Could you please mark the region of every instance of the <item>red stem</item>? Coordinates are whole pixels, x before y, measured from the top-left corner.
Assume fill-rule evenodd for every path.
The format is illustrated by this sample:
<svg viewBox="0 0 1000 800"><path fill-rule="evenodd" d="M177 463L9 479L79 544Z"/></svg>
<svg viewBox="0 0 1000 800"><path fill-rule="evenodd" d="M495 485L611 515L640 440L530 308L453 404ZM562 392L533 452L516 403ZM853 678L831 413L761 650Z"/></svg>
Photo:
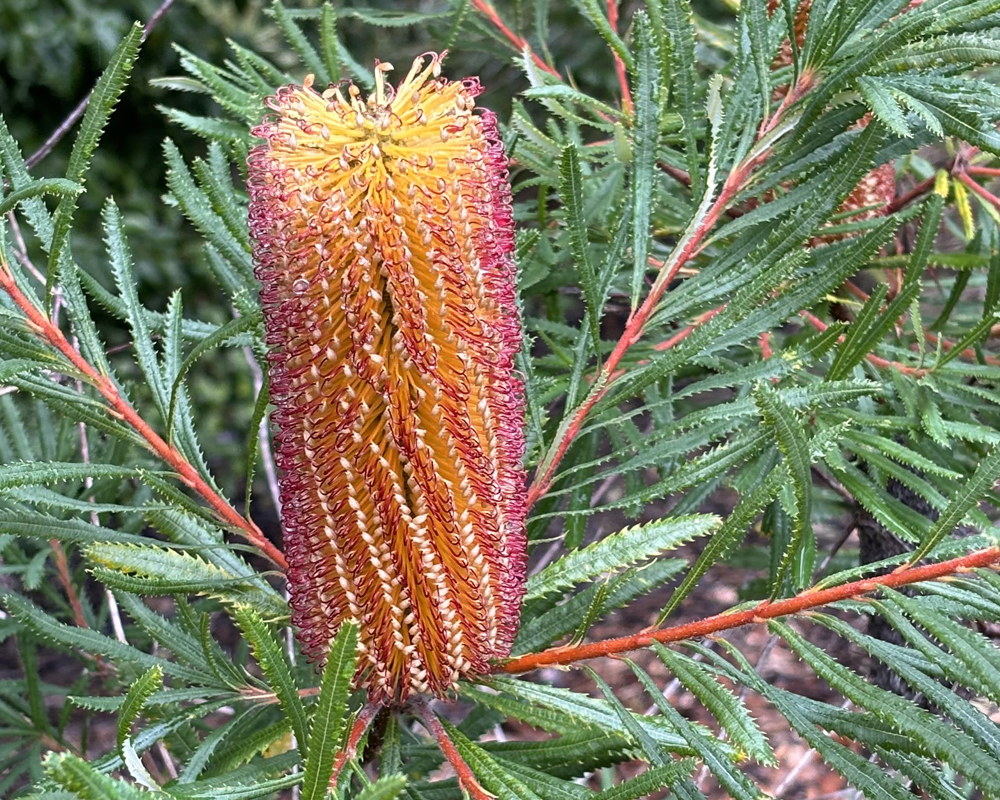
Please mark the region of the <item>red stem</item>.
<svg viewBox="0 0 1000 800"><path fill-rule="evenodd" d="M460 754L438 718L430 708L427 702L421 696L411 699L410 704L423 725L434 738L445 757L455 771L461 786L474 800L496 800L493 796L483 789L471 769Z"/></svg>
<svg viewBox="0 0 1000 800"><path fill-rule="evenodd" d="M488 19L498 30L509 41L521 52L527 50L532 60L538 68L562 80L559 73L542 60L531 48L527 42L512 31L505 25L493 7L485 0L473 0L473 6Z"/></svg>
<svg viewBox="0 0 1000 800"><path fill-rule="evenodd" d="M944 337L939 337L929 331L925 331L924 336L925 340L937 347L939 340L943 350L947 352L953 349L958 343ZM844 286L862 302L868 302L869 295L848 280ZM969 358L975 359L979 356L974 349L970 347L961 351L960 355ZM983 361L987 364L994 366L1000 365L1000 359L983 355ZM896 365L899 362L884 362ZM885 361L874 357L879 361ZM814 326L814 322L810 321Z"/></svg>
<svg viewBox="0 0 1000 800"><path fill-rule="evenodd" d="M884 587L893 588L945 577L961 572L995 565L1000 559L1000 547L991 547L951 560L919 566L905 566L891 573L820 590L809 589L791 598L775 602L765 601L748 610L720 614L685 624L657 631L647 631L629 636L573 646L562 646L512 659L499 666L497 671L511 674L525 672L545 666L566 665L592 658L614 655L647 647L654 642L664 644L708 636L753 623L760 623L842 601L861 597Z"/></svg>
<svg viewBox="0 0 1000 800"><path fill-rule="evenodd" d="M693 324L687 326L670 338L653 346L653 349L657 351L665 351L670 349L680 342L687 338L699 325L703 324L719 313L725 308L727 304L723 304L718 307L707 312L698 317Z"/></svg>
<svg viewBox="0 0 1000 800"><path fill-rule="evenodd" d="M622 98L622 109L631 116L633 110L633 104L625 64L617 52L612 50L616 73ZM618 0L607 0L607 10L610 26L617 33L619 18Z"/></svg>
<svg viewBox="0 0 1000 800"><path fill-rule="evenodd" d="M282 552L269 542L257 525L241 515L200 476L197 471L177 450L162 439L145 421L119 392L117 387L110 377L99 372L72 346L60 329L25 296L17 286L6 264L0 264L0 286L23 312L29 325L37 335L62 354L108 402L114 415L129 424L149 445L150 449L177 472L182 482L202 497L216 512L225 523L239 531L267 557L284 571L288 567Z"/></svg>
<svg viewBox="0 0 1000 800"><path fill-rule="evenodd" d="M335 790L340 773L346 763L357 755L357 749L361 739L383 706L376 703L367 703L360 712L349 734L345 749L336 755L329 784L330 790Z"/></svg>
<svg viewBox="0 0 1000 800"><path fill-rule="evenodd" d="M902 363L885 359L870 353L865 357L869 362L878 367L885 369L893 368L904 374L920 377L927 375L931 370L927 368L919 368L911 367ZM817 317L809 312L803 310L801 314L806 321L819 331L825 331L828 326ZM837 342L843 342L845 336L839 336Z"/></svg>
<svg viewBox="0 0 1000 800"><path fill-rule="evenodd" d="M641 336L645 325L653 314L660 299L677 273L699 252L706 235L713 227L737 193L756 161L751 160L730 173L712 206L682 246L667 273L659 275L644 303L630 317L623 335L603 365L590 393L577 408L570 423L552 453L543 463L529 488L527 502L528 509L547 491L551 484L557 467L592 409L607 393L618 366L627 351Z"/></svg>
<svg viewBox="0 0 1000 800"><path fill-rule="evenodd" d="M89 628L80 599L73 585L67 558L59 540L50 539L49 544L51 546L59 580L65 591L72 610L75 624L82 628Z"/></svg>
<svg viewBox="0 0 1000 800"><path fill-rule="evenodd" d="M932 177L920 183L908 192L900 196L895 198L885 206L882 213L886 216L896 212L933 189L936 179Z"/></svg>
<svg viewBox="0 0 1000 800"><path fill-rule="evenodd" d="M970 189L996 208L1000 209L1000 197L998 197L981 186L962 170L956 173L956 178Z"/></svg>

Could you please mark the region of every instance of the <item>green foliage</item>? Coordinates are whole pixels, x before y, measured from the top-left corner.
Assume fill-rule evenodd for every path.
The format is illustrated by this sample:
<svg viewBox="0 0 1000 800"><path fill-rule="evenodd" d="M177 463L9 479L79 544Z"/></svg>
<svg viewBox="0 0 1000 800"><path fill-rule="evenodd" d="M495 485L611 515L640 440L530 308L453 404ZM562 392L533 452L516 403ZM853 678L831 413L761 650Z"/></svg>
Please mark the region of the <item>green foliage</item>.
<svg viewBox="0 0 1000 800"><path fill-rule="evenodd" d="M120 39L99 47L103 71L77 133L42 169L24 159L31 115L15 104L0 123L0 271L20 302L0 291L0 638L19 655L18 677L0 681L0 795L45 798L269 798L297 785L304 800L460 798L458 781L436 777L443 758L402 707L377 720L330 787L365 699L352 689L358 629L343 625L320 671L303 662L292 635L282 575L259 557L260 528L277 540L267 430L266 352L246 212L246 159L269 93L311 72L320 86L349 77L370 87L372 57L397 61L448 46L447 75L482 74L512 162L522 318L528 466L538 497L529 517L530 573L514 655L524 660L553 645L569 664L578 645L638 633L615 618L697 623L663 645L646 636L612 681L603 659L568 674L566 686L497 673L458 688L467 715L442 724L456 751L484 789L499 798L628 800L667 790L677 797L759 798L772 789L748 764L788 769L763 731L794 730L845 784L875 798L1000 796L1000 733L983 708L1000 702L1000 655L988 633L1000 619L999 559L949 566L948 579L862 592L849 582L985 551L995 543L1000 471L1000 352L995 335L1000 295L1000 163L1000 1L815 0L797 39L800 3L741 0L737 12L686 0L625 4L615 25L602 2L494 4L447 0L417 10L278 2L195 4L203 25L168 27L180 67L165 67L138 50L143 30L84 2ZM155 153L163 185L131 164L112 200L102 158L119 158L116 118L154 90L171 137ZM742 604L802 600L794 619L770 620L770 644L738 635L698 640L728 627L718 587L728 581ZM805 680L776 685L761 659L776 646L800 659ZM28 29L0 40L0 65L22 81L15 54L33 53ZM489 733L509 719L535 727L552 738L497 742ZM896 549L859 566L854 524ZM897 200L857 190L893 171ZM822 612L809 606L818 590L850 589ZM52 676L52 655L80 663L71 680ZM802 689L818 677L837 699ZM57 72L41 70L48 85L66 93ZM77 26L75 44L83 49L94 35Z"/></svg>

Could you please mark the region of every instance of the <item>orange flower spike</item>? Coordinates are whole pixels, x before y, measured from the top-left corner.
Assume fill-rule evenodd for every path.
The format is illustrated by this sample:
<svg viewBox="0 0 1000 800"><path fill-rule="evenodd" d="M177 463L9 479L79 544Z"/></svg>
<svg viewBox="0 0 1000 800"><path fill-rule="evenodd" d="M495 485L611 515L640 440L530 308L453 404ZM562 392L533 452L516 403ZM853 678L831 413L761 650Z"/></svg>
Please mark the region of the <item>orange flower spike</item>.
<svg viewBox="0 0 1000 800"><path fill-rule="evenodd" d="M525 560L522 384L514 375L514 359L522 344L512 264L513 227L507 165L494 114L474 111L479 82L440 79L441 55L420 57L395 90L383 78L392 65L377 64L375 92L365 101L355 85L316 92L311 85L282 87L267 103L274 113L252 132L265 141L249 157L250 224L266 322L285 542L293 617L304 651L321 660L343 620L360 624L359 682L375 701L403 702L410 692L445 694L460 677L488 673L491 660L509 655L523 594Z"/></svg>

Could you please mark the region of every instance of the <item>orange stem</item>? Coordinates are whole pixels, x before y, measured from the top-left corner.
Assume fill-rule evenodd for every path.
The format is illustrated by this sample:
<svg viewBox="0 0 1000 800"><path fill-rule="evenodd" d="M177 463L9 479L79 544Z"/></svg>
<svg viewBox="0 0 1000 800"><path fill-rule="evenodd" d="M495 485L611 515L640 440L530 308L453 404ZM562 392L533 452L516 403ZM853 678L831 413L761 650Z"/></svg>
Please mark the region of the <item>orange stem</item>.
<svg viewBox="0 0 1000 800"><path fill-rule="evenodd" d="M884 369L893 368L904 374L920 377L928 374L932 370L925 368L919 368L911 367L902 363L885 359L869 353L866 357L869 362L876 366ZM829 327L817 317L809 312L803 310L801 314L806 321L821 332L826 330ZM845 337L840 335L837 342L842 342Z"/></svg>
<svg viewBox="0 0 1000 800"><path fill-rule="evenodd" d="M0 289L4 290L25 315L26 321L38 336L61 353L108 402L114 415L129 424L148 444L151 450L177 472L182 482L202 497L215 511L225 523L237 530L283 571L288 567L282 552L269 542L257 525L241 515L202 478L194 467L173 447L166 442L153 430L120 393L113 380L96 369L72 346L58 326L47 318L17 286L6 264L0 264Z"/></svg>
<svg viewBox="0 0 1000 800"><path fill-rule="evenodd" d="M901 568L891 573L868 578L821 590L809 589L793 597L775 602L765 601L748 610L721 614L670 628L574 646L562 646L512 659L499 666L497 671L511 674L525 672L545 666L567 665L588 659L618 654L647 647L654 642L665 644L709 636L749 624L760 623L841 601L860 598L883 587L893 588L945 577L974 569L994 566L1000 559L1000 547L991 547L957 558L932 564Z"/></svg>
<svg viewBox="0 0 1000 800"><path fill-rule="evenodd" d="M602 367L589 394L577 408L569 424L556 444L553 453L543 463L533 480L527 495L527 507L531 507L550 488L557 467L592 409L608 392L619 364L629 348L641 338L645 324L653 314L660 299L679 270L699 253L706 236L732 201L756 162L752 160L734 169L728 176L713 204L677 254L667 272L658 276L651 291L642 304L630 317L622 336ZM691 331L682 331L670 341L669 347L687 336ZM657 349L669 349L665 343Z"/></svg>
<svg viewBox="0 0 1000 800"><path fill-rule="evenodd" d="M82 628L89 628L80 599L72 583L72 579L64 549L59 541L55 539L50 539L49 543L52 550L59 580L65 591L72 610L75 624Z"/></svg>
<svg viewBox="0 0 1000 800"><path fill-rule="evenodd" d="M409 702L423 725L434 738L443 754L456 773L461 787L475 800L496 800L493 796L483 789L471 769L462 757L438 718L430 708L427 702L421 697L415 697Z"/></svg>
<svg viewBox="0 0 1000 800"><path fill-rule="evenodd" d="M346 763L357 755L357 749L361 739L383 706L376 703L367 703L360 712L349 734L345 748L336 755L330 780L328 785L331 790L335 790L340 773Z"/></svg>
<svg viewBox="0 0 1000 800"><path fill-rule="evenodd" d="M561 79L559 73L538 56L532 49L526 40L516 34L505 25L494 8L484 0L473 0L474 7L481 13L497 28L499 32L521 52L527 50L532 60L538 68L553 76Z"/></svg>
<svg viewBox="0 0 1000 800"><path fill-rule="evenodd" d="M622 98L622 109L631 116L633 110L633 103L630 91L626 67L620 56L616 51L612 50L616 73ZM619 17L618 0L607 0L607 9L610 27L617 32Z"/></svg>

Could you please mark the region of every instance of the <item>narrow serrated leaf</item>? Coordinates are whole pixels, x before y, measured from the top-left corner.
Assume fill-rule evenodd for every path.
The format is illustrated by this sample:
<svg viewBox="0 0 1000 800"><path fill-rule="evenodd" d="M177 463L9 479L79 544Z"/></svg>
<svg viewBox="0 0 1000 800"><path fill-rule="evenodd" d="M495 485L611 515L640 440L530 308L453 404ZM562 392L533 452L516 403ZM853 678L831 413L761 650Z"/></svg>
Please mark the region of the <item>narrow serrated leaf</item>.
<svg viewBox="0 0 1000 800"><path fill-rule="evenodd" d="M709 672L704 665L654 642L653 647L662 661L680 682L708 709L737 746L760 763L777 766L778 760L763 734L739 699L717 681Z"/></svg>
<svg viewBox="0 0 1000 800"><path fill-rule="evenodd" d="M163 677L163 671L161 665L155 665L150 668L132 684L127 693L118 716L117 729L117 746L121 749L126 738L130 736L131 728L151 694L162 687Z"/></svg>
<svg viewBox="0 0 1000 800"><path fill-rule="evenodd" d="M346 706L354 671L357 641L357 626L350 622L342 624L330 649L320 685L319 701L311 722L308 746L308 756L305 762L302 789L302 800L322 800L326 795L347 715Z"/></svg>
<svg viewBox="0 0 1000 800"><path fill-rule="evenodd" d="M631 309L637 308L648 265L651 214L656 202L655 176L660 123L660 104L659 99L663 77L661 73L662 62L648 16L641 11L636 13L633 22L636 53L635 72L635 108L633 124L633 151L631 177L632 219L632 247L633 263L631 293Z"/></svg>
<svg viewBox="0 0 1000 800"><path fill-rule="evenodd" d="M232 616L252 647L256 659L277 697L282 708L290 719L300 753L304 759L308 759L308 724L302 702L286 656L268 626L262 620L255 609L246 605L236 605L232 611Z"/></svg>
<svg viewBox="0 0 1000 800"><path fill-rule="evenodd" d="M711 515L694 515L685 517L668 518L629 528L608 536L598 542L566 555L528 580L526 596L529 600L568 589L581 582L610 571L621 569L659 554L694 538L714 531L722 523L718 517Z"/></svg>
<svg viewBox="0 0 1000 800"><path fill-rule="evenodd" d="M925 557L946 536L952 532L965 516L991 489L1000 477L1000 446L996 446L986 457L981 460L972 476L963 484L956 495L915 550L909 562L915 564Z"/></svg>
<svg viewBox="0 0 1000 800"><path fill-rule="evenodd" d="M795 497L796 515L794 533L784 553L772 587L773 592L780 591L784 577L793 559L805 550L814 546L812 526L812 482L810 448L801 423L793 410L767 382L761 381L754 386L753 397L766 424L773 429L786 467L791 478ZM810 562L804 574L795 575L795 584L800 589L811 577L811 559L806 559Z"/></svg>
<svg viewBox="0 0 1000 800"><path fill-rule="evenodd" d="M93 89L69 158L65 176L67 180L82 186L93 154L113 109L126 85L139 50L144 31L140 23L135 23L113 52L107 66ZM63 253L68 248L69 232L76 206L76 195L62 199L53 217L53 234L49 251L46 297L50 298L63 263Z"/></svg>
<svg viewBox="0 0 1000 800"><path fill-rule="evenodd" d="M650 676L645 671L632 661L624 659L663 715L678 731L709 769L721 786L733 800L759 800L765 796L732 762L731 755L722 749L719 742L699 731L665 699L662 692Z"/></svg>

